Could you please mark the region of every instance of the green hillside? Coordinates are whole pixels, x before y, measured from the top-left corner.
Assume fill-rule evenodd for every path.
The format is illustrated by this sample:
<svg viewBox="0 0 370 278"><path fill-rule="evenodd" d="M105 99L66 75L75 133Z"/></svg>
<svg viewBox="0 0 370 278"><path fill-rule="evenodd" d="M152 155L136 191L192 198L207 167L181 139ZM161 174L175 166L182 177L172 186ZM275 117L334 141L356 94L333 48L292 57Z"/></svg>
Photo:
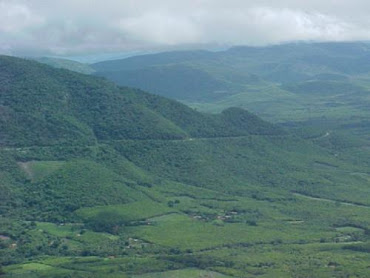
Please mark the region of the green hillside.
<svg viewBox="0 0 370 278"><path fill-rule="evenodd" d="M2 73L0 84L2 89L1 102L2 107L0 125L3 132L0 138L1 145L22 146L64 144L91 144L97 140L144 139L182 139L190 137L240 136L255 132L254 122L241 129L238 123L232 124L226 117L222 119L217 116L206 115L195 111L182 104L144 93L134 89L120 88L109 82L96 78L77 74L64 70L55 70L47 66L36 63L3 56L0 60L0 69ZM267 129L271 129L269 125L265 124Z"/></svg>
<svg viewBox="0 0 370 278"><path fill-rule="evenodd" d="M370 151L364 138L335 131L310 130L303 125L294 132L275 126L240 108L229 108L218 114L201 113L178 102L130 88L120 87L101 78L80 74L17 58L0 56L0 253L1 273L6 277L304 277L367 277L369 273L370 209L369 193L370 187L369 157Z"/></svg>
<svg viewBox="0 0 370 278"><path fill-rule="evenodd" d="M343 122L357 124L368 117L370 78L369 54L370 45L365 42L340 42L336 43L296 43L258 47L233 47L227 50L215 52L206 51L170 52L139 56L120 60L102 62L92 65L97 75L105 77L119 84L137 87L156 94L179 100L199 110L214 113L218 113L229 107L238 107L246 109L269 121L286 125L295 122L304 122L321 121L323 125L332 124L331 129L335 129Z"/></svg>

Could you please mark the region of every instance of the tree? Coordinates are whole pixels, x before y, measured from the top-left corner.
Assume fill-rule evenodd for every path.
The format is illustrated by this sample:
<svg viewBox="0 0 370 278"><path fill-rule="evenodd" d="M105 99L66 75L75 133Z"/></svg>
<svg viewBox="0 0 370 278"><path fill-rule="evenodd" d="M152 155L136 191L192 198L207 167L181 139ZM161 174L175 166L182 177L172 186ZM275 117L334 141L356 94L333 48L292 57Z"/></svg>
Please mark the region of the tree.
<svg viewBox="0 0 370 278"><path fill-rule="evenodd" d="M95 231L100 232L106 232L114 234L117 234L119 229L118 228L124 224L126 222L124 218L118 213L114 211L101 211L96 215L88 220L87 225L87 226Z"/></svg>

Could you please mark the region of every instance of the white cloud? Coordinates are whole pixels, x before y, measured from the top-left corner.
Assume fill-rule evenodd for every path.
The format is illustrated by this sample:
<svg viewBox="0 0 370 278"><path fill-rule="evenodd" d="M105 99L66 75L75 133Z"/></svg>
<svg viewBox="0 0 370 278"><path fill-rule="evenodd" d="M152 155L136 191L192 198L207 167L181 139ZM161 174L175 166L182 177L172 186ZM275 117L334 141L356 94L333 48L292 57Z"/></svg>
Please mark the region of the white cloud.
<svg viewBox="0 0 370 278"><path fill-rule="evenodd" d="M169 45L173 45L185 43L191 43L198 42L201 38L202 35L199 31L199 29L195 22L185 17L173 15L169 13L160 14L162 13L149 12L141 15L140 16L124 18L120 19L118 25L121 31L130 38L147 43Z"/></svg>
<svg viewBox="0 0 370 278"><path fill-rule="evenodd" d="M250 44L257 45L298 40L335 40L370 40L370 19L367 12L370 8L370 2L363 0L312 0L308 1L298 0L184 0L76 0L50 1L42 0L0 0L0 52L27 53L56 53L60 54L87 53L175 47L183 45L220 44Z"/></svg>
<svg viewBox="0 0 370 278"><path fill-rule="evenodd" d="M43 18L33 13L25 4L19 3L12 1L0 2L0 32L13 34L13 35L26 29L35 26L42 24L44 22Z"/></svg>
<svg viewBox="0 0 370 278"><path fill-rule="evenodd" d="M316 12L307 12L289 9L275 9L264 7L252 9L250 15L255 29L262 33L260 38L260 43L269 43L296 40L346 40L352 26L345 22L340 21L336 17Z"/></svg>

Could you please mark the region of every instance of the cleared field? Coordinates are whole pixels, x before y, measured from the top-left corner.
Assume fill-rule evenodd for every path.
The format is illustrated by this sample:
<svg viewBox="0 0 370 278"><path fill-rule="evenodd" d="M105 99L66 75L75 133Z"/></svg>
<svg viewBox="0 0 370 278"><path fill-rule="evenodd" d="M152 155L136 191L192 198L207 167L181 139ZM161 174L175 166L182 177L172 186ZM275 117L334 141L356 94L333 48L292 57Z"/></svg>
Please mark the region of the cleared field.
<svg viewBox="0 0 370 278"><path fill-rule="evenodd" d="M18 164L23 171L24 171L28 178L32 180L33 181L41 180L43 178L48 176L54 172L59 169L64 165L64 161L30 161L28 162L19 162Z"/></svg>
<svg viewBox="0 0 370 278"><path fill-rule="evenodd" d="M149 201L137 202L131 203L123 205L116 205L87 208L80 209L76 211L77 215L85 219L89 218L94 217L100 213L108 212L114 212L118 214L123 219L127 221L144 220L153 217L178 211L163 204L148 200Z"/></svg>

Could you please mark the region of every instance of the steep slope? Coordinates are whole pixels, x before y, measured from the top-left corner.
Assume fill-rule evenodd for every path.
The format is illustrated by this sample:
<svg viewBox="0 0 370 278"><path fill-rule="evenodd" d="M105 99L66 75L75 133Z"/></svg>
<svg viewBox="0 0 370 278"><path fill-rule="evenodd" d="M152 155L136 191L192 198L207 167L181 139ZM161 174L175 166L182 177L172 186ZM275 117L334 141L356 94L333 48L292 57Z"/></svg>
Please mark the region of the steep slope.
<svg viewBox="0 0 370 278"><path fill-rule="evenodd" d="M3 131L0 140L1 144L17 146L28 145L79 144L91 143L95 140L144 139L181 139L189 137L235 136L249 134L248 127L243 130L235 127L226 120L220 120L216 117L202 114L178 103L149 95L137 90L120 88L109 82L96 78L61 70L55 70L51 68L34 62L8 57L0 57L1 81L1 97L0 101L1 113L0 127ZM183 118L177 118L181 114ZM165 115L162 110L166 111Z"/></svg>

